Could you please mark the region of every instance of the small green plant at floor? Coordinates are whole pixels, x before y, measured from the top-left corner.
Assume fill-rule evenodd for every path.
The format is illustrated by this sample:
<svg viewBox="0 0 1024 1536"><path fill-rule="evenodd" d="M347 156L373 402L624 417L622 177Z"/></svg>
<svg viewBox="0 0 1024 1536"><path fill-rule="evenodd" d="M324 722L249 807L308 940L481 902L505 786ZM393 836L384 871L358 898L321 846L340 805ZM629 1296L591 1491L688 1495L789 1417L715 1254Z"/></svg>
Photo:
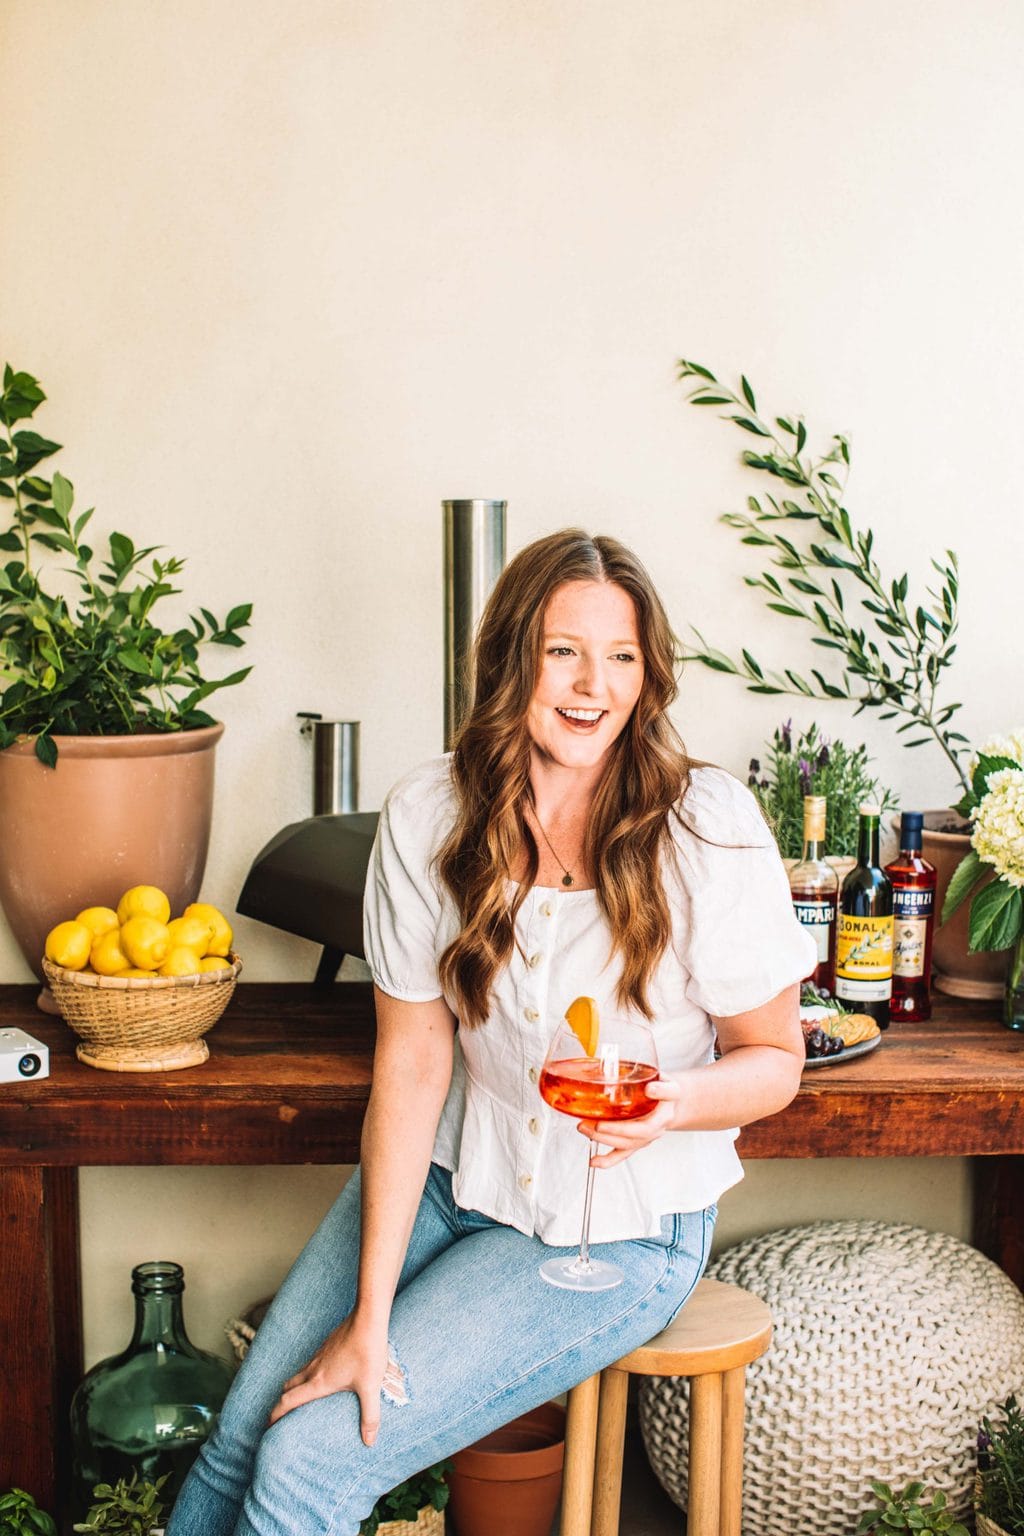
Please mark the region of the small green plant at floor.
<svg viewBox="0 0 1024 1536"><path fill-rule="evenodd" d="M445 1477L451 1466L451 1461L442 1461L403 1482L379 1499L372 1512L361 1523L359 1536L374 1536L380 1524L392 1521L416 1522L420 1509L429 1506L441 1511L447 1505L450 1491Z"/></svg>
<svg viewBox="0 0 1024 1536"><path fill-rule="evenodd" d="M978 1440L980 1482L978 1510L1012 1536L1024 1536L1024 1414L1015 1396L1011 1394L999 1408L1000 1418L984 1417Z"/></svg>
<svg viewBox="0 0 1024 1536"><path fill-rule="evenodd" d="M57 1528L52 1516L39 1508L34 1498L26 1492L16 1487L0 1495L0 1536L57 1536Z"/></svg>
<svg viewBox="0 0 1024 1536"><path fill-rule="evenodd" d="M139 1479L136 1471L129 1480L122 1478L115 1484L97 1484L93 1489L93 1501L84 1523L76 1523L73 1528L75 1532L109 1536L150 1536L156 1526L160 1525L165 1506L157 1495L167 1480L167 1474L158 1478L155 1483Z"/></svg>
<svg viewBox="0 0 1024 1536"><path fill-rule="evenodd" d="M866 748L862 745L852 749L820 734L815 723L795 737L791 719L775 730L764 762L751 758L748 780L774 830L781 855L785 858L799 858L802 852L803 826L803 800L806 795L824 796L827 801L826 853L830 858L856 855L858 830L858 806L863 802L879 803L884 815L895 808L897 802L888 790L882 789L871 773Z"/></svg>
<svg viewBox="0 0 1024 1536"><path fill-rule="evenodd" d="M910 1482L900 1493L882 1481L872 1480L870 1485L877 1501L876 1506L863 1512L856 1528L858 1533L873 1532L880 1536L887 1536L894 1531L912 1531L918 1536L964 1536L970 1536L968 1529L949 1511L945 1494L940 1491L936 1492L929 1503L921 1502L926 1486L920 1482Z"/></svg>

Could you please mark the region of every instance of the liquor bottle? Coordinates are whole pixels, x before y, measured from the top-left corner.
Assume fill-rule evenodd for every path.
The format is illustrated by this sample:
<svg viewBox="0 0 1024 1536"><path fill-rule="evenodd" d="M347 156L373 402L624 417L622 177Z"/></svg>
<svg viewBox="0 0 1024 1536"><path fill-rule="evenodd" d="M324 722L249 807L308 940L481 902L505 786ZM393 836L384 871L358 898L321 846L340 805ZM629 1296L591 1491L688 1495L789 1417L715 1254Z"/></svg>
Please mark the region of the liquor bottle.
<svg viewBox="0 0 1024 1536"><path fill-rule="evenodd" d="M803 802L803 848L801 860L788 874L795 915L817 944L817 964L807 979L820 990L833 994L835 987L835 961L838 878L836 871L823 859L826 822L826 799L822 796L805 796Z"/></svg>
<svg viewBox="0 0 1024 1536"><path fill-rule="evenodd" d="M884 869L893 887L894 945L893 964L893 988L890 1009L890 1018L914 1022L928 1020L931 1015L930 985L936 869L921 856L923 816L922 812L902 812L899 856Z"/></svg>
<svg viewBox="0 0 1024 1536"><path fill-rule="evenodd" d="M891 883L879 863L880 807L866 804L860 806L857 863L844 880L840 896L836 958L836 995L851 1011L869 1013L883 1030L889 1027L892 980L893 946L893 892Z"/></svg>
<svg viewBox="0 0 1024 1536"><path fill-rule="evenodd" d="M74 1516L84 1520L96 1483L113 1483L137 1470L141 1478L153 1482L166 1472L170 1475L159 1496L167 1510L171 1507L187 1471L215 1423L234 1372L225 1360L197 1349L186 1336L182 1314L183 1270L177 1263L153 1261L141 1264L132 1269L132 1288L135 1298L135 1327L128 1349L95 1365L83 1378L71 1400Z"/></svg>

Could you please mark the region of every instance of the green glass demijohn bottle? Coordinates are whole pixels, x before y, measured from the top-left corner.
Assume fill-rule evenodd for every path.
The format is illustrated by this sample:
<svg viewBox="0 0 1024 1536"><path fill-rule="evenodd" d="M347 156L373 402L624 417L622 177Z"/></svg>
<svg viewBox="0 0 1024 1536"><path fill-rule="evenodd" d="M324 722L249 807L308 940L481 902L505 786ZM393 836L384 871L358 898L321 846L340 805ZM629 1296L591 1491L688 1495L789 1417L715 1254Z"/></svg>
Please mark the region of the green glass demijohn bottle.
<svg viewBox="0 0 1024 1536"><path fill-rule="evenodd" d="M82 1519L92 1501L92 1488L101 1481L111 1484L137 1470L140 1478L154 1482L165 1473L170 1475L159 1496L169 1510L191 1464L214 1425L234 1373L228 1362L196 1348L187 1337L182 1317L183 1269L177 1263L151 1260L132 1269L132 1290L135 1297L135 1327L128 1349L97 1364L84 1376L74 1395L71 1407L74 1518Z"/></svg>

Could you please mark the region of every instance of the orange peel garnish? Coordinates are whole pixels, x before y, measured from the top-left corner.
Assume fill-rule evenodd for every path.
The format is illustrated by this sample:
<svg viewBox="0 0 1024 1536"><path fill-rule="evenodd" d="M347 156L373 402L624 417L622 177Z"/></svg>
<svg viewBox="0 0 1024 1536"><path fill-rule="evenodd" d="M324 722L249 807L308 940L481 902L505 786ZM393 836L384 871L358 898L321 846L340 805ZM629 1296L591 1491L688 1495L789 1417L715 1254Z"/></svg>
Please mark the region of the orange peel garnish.
<svg viewBox="0 0 1024 1536"><path fill-rule="evenodd" d="M588 1057L595 1057L598 1049L600 1025L597 1002L589 996L579 996L566 1009L565 1019L583 1047Z"/></svg>

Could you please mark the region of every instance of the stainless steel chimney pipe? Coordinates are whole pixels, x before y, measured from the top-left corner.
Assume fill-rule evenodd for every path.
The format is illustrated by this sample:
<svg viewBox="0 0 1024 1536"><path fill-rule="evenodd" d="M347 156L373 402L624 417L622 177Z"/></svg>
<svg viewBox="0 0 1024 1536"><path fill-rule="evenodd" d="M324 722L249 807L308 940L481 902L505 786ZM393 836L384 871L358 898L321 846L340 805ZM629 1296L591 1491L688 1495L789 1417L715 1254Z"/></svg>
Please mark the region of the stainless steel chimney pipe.
<svg viewBox="0 0 1024 1536"><path fill-rule="evenodd" d="M465 499L443 501L444 555L445 686L444 699L444 750L451 748L471 697L472 681L470 674L472 646L482 611L505 562L505 516L507 504L505 500Z"/></svg>
<svg viewBox="0 0 1024 1536"><path fill-rule="evenodd" d="M313 744L313 816L355 813L358 809L358 786L360 722L328 720L313 712L300 712L302 734L311 736Z"/></svg>

